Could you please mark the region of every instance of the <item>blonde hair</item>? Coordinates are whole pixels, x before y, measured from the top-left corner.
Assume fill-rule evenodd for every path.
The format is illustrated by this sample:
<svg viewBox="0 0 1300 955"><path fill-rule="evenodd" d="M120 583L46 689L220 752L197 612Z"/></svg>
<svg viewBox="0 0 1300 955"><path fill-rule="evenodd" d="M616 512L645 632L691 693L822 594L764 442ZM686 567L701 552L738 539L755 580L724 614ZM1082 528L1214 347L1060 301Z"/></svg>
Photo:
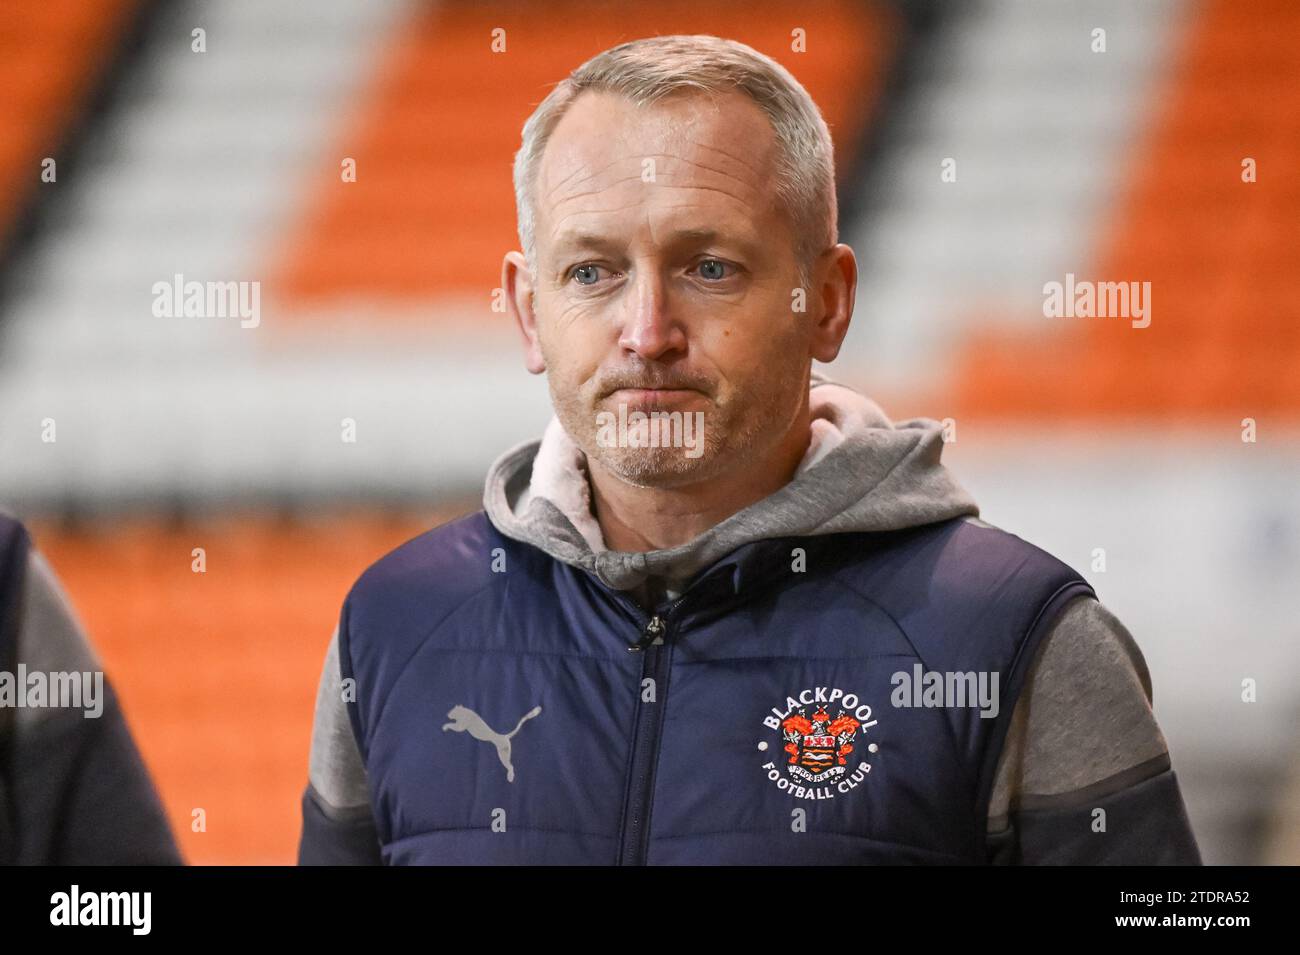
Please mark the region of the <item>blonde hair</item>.
<svg viewBox="0 0 1300 955"><path fill-rule="evenodd" d="M607 91L626 97L640 107L674 92L694 90L715 94L737 89L750 97L769 118L778 144L778 166L775 179L776 195L792 222L801 283L806 286L811 265L818 255L838 241L838 231L833 146L829 130L812 98L788 70L769 57L740 42L709 35L672 35L638 39L611 48L584 62L547 95L523 126L521 149L516 153L513 174L520 240L530 269L536 272L534 186L544 149L556 125L579 95L587 91Z"/></svg>

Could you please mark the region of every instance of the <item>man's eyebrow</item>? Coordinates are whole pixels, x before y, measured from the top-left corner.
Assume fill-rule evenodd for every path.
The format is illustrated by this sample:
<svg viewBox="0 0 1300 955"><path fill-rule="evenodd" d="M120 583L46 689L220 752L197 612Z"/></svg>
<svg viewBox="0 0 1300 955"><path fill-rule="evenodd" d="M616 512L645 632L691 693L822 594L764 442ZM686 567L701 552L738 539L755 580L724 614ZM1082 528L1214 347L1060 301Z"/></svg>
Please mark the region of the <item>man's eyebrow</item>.
<svg viewBox="0 0 1300 955"><path fill-rule="evenodd" d="M756 251L759 246L758 237L752 237L745 233L733 234L707 228L674 230L669 237L669 242L676 243L691 241L702 244L721 240L733 242L747 251ZM573 248L610 248L619 244L614 240L598 233L580 232L565 232L555 242L555 250L563 251Z"/></svg>

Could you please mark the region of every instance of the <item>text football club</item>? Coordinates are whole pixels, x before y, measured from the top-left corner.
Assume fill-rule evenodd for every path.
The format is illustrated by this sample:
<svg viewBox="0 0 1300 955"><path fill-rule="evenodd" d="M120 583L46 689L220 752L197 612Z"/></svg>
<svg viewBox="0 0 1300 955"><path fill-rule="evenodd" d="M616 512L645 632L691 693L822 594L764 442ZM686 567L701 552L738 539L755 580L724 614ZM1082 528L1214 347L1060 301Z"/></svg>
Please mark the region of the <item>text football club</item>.
<svg viewBox="0 0 1300 955"><path fill-rule="evenodd" d="M879 751L877 744L866 740L867 730L877 724L870 706L862 703L858 696L836 687L816 686L786 698L784 710L774 707L762 722L767 729L779 732L783 758L762 764L770 781L795 799L829 799L852 790L866 778L872 767L862 755ZM758 743L760 752L770 748L767 739Z"/></svg>

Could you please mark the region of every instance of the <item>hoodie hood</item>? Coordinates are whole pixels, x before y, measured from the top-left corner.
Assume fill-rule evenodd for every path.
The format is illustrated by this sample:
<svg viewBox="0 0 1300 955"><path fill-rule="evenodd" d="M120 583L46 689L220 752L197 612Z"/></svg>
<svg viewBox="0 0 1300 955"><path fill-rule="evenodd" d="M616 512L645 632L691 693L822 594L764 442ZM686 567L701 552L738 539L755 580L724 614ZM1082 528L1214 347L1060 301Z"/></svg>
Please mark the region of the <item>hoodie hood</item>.
<svg viewBox="0 0 1300 955"><path fill-rule="evenodd" d="M538 547L553 558L592 573L614 590L634 590L651 578L662 578L672 591L737 548L754 540L865 531L891 531L979 513L974 500L940 462L943 444L941 424L923 417L892 423L878 405L860 393L813 370L810 388L811 435L808 449L791 481L774 493L733 514L690 541L672 548L643 552L609 551L592 509L586 458L554 415L542 438L522 443L500 455L488 469L484 497L486 515L503 535Z"/></svg>

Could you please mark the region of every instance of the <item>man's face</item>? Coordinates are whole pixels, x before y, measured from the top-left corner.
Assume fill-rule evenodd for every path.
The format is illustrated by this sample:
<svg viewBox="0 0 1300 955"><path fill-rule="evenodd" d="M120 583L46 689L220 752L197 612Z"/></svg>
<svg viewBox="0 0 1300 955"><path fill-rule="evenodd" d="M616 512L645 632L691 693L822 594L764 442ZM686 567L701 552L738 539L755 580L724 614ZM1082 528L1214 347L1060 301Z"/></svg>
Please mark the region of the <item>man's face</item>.
<svg viewBox="0 0 1300 955"><path fill-rule="evenodd" d="M645 108L608 93L583 93L559 122L546 148L537 181L535 295L536 333L560 423L589 457L632 485L678 487L725 473L758 459L786 436L806 399L810 314L796 308L798 275L791 224L775 198L777 143L768 119L748 97L737 92L714 98L692 94L672 97ZM608 424L620 420L620 404L625 413L677 412L704 428L693 447L621 447ZM648 444L649 426L627 442ZM809 313L815 307L811 290L805 294Z"/></svg>

